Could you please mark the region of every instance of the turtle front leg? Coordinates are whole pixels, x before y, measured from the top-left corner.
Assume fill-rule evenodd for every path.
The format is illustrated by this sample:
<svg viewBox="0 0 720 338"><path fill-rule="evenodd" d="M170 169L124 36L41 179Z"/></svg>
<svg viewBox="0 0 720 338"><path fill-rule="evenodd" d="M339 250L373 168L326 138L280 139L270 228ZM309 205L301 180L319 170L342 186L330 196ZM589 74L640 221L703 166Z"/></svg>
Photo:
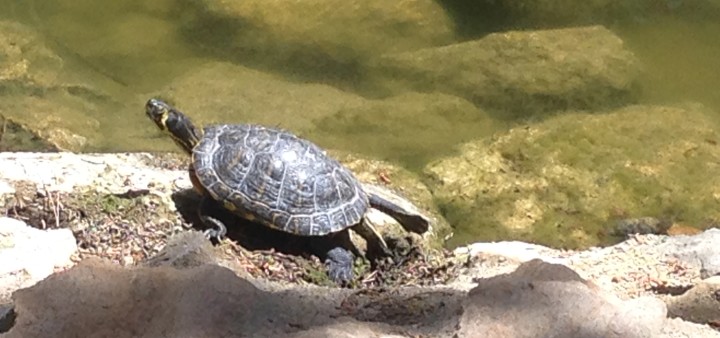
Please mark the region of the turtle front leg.
<svg viewBox="0 0 720 338"><path fill-rule="evenodd" d="M340 246L330 249L327 253L325 263L327 267L329 278L339 285L344 285L353 280L354 276L353 268L354 256L350 251Z"/></svg>
<svg viewBox="0 0 720 338"><path fill-rule="evenodd" d="M214 200L206 196L204 196L201 201L198 211L198 216L200 219L208 229L204 231L204 236L214 242L218 242L223 239L227 232L226 226L219 220L211 215L215 208Z"/></svg>

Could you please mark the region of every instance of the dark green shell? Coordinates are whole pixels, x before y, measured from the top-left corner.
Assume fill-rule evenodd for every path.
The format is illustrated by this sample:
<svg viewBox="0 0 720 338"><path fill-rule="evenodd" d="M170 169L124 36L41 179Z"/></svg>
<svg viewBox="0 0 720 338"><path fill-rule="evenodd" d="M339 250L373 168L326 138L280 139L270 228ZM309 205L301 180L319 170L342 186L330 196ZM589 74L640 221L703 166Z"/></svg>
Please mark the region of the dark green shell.
<svg viewBox="0 0 720 338"><path fill-rule="evenodd" d="M192 153L192 161L198 180L211 196L242 217L254 220L270 227L291 233L306 236L318 236L341 231L359 223L369 207L368 198L359 182L349 170L333 159L327 156L324 151L314 144L285 131L253 125L218 125L205 128L203 137Z"/></svg>

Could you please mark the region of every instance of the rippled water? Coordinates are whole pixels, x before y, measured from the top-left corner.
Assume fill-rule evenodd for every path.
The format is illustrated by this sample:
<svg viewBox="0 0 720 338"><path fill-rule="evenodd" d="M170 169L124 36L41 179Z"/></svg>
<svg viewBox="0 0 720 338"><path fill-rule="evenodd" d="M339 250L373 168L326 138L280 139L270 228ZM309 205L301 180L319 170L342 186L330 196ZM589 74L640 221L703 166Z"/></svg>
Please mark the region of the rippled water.
<svg viewBox="0 0 720 338"><path fill-rule="evenodd" d="M84 151L145 151L176 150L170 141L158 138L153 126L148 123L142 113L144 103L148 96L164 87L175 78L212 60L223 60L227 55L217 51L209 52L202 47L202 39L223 39L227 33L222 25L207 28L202 32L188 32L184 26L188 10L180 7L183 1L163 0L156 1L120 0L107 2L84 0L66 1L0 0L0 18L21 22L37 30L65 63L61 76L67 83L82 83L102 94L90 116L98 121L100 137L93 138ZM692 1L658 1L644 10L612 20L606 25L620 36L642 62L645 72L642 82L642 103L656 103L699 102L716 111L720 111L720 32L720 9L712 11L696 8L697 3ZM463 39L480 37L489 32L515 28L511 18L499 17L489 20L490 14L502 15L497 8L470 5L462 6L463 1L441 1L452 14ZM321 75L289 69L288 75L309 82L328 83L358 95L373 95L372 83L363 82L362 74L350 62L346 65L329 65ZM432 156L423 156L424 140L408 137L406 148L413 151L398 154L378 153L383 158L412 164L414 170L443 149L432 149ZM494 129L479 124L476 130L468 127L467 121L461 121L455 126L443 126L446 137L461 141L456 134L460 130L468 135L484 136L506 127L506 123L498 123ZM326 147L355 149L336 137L331 141L318 141ZM312 139L323 140L323 128L318 128L306 136ZM87 122L80 118L64 122L81 124ZM474 19L473 15L486 15L485 19ZM203 112L191 112L201 120ZM407 154L416 154L417 160L410 159ZM392 125L388 128L402 129L401 125ZM294 13L300 17L306 13Z"/></svg>

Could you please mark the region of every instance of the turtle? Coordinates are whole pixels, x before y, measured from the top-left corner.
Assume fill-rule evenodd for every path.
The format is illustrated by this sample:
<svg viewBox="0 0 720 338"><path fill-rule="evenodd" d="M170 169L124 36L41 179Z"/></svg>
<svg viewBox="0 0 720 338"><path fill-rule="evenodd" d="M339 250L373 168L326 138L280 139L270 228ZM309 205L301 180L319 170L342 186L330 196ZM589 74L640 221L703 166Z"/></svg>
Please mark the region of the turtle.
<svg viewBox="0 0 720 338"><path fill-rule="evenodd" d="M365 216L371 207L381 211L396 219L405 230L423 234L430 226L429 219L380 194L367 191L353 173L314 143L283 129L254 124L213 124L198 129L184 113L160 99L152 98L146 102L145 113L159 129L169 134L174 142L186 153L190 155L189 175L194 188L203 197L198 208L199 219L209 228L204 232L208 238L219 241L226 235L227 227L211 214L212 207L218 204L240 217L274 229L300 236L319 236L349 235L347 230L353 230L367 241L367 252L374 249L382 257L393 255L384 240ZM325 262L330 279L340 284L350 282L354 277L353 269L354 255L351 249L339 242L326 249Z"/></svg>

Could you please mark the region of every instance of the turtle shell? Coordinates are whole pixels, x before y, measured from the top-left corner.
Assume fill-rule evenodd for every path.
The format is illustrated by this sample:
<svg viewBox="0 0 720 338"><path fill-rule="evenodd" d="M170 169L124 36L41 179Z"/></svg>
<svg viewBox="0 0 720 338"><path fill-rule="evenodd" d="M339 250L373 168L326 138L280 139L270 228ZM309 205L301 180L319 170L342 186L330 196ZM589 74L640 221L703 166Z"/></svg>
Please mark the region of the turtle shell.
<svg viewBox="0 0 720 338"><path fill-rule="evenodd" d="M368 198L361 185L351 172L335 160L327 156L323 150L316 145L285 131L254 125L218 125L205 127L203 137L193 151L192 164L198 182L210 196L240 216L283 231L304 236L319 236L340 231L359 223L369 207Z"/></svg>

